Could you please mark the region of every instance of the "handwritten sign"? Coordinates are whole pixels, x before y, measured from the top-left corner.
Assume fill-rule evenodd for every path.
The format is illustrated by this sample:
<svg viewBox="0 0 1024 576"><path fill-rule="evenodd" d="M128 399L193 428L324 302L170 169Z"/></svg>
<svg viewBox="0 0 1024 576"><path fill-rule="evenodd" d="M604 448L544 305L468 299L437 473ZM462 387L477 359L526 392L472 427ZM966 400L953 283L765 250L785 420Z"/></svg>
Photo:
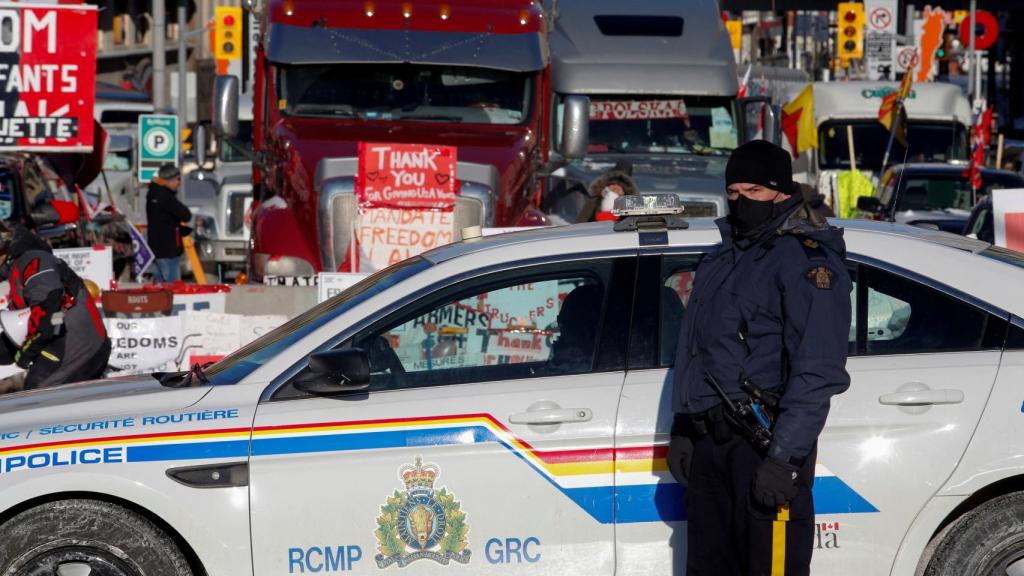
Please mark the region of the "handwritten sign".
<svg viewBox="0 0 1024 576"><path fill-rule="evenodd" d="M81 248L55 249L54 255L65 261L68 265L80 278L91 280L101 289L114 289L113 264L113 249L108 246L94 246Z"/></svg>
<svg viewBox="0 0 1024 576"><path fill-rule="evenodd" d="M109 318L104 321L112 346L109 365L117 370L118 375L140 374L160 370L176 370L183 339L183 325L181 316L123 319L121 318Z"/></svg>
<svg viewBox="0 0 1024 576"><path fill-rule="evenodd" d="M454 206L458 192L456 174L457 153L455 148L449 146L360 142L359 147L359 168L356 179L356 189L361 207L423 208L450 209Z"/></svg>
<svg viewBox="0 0 1024 576"><path fill-rule="evenodd" d="M0 68L0 85L4 96L0 101L0 149L11 150L70 151L92 151L93 141L97 32L97 10L95 6L31 6L23 4L0 3L0 53L3 64Z"/></svg>
<svg viewBox="0 0 1024 576"><path fill-rule="evenodd" d="M341 293L354 285L367 276L367 274L355 273L333 272L322 272L318 274L318 302L323 302Z"/></svg>
<svg viewBox="0 0 1024 576"><path fill-rule="evenodd" d="M590 119L596 121L621 120L656 119L681 119L688 118L685 102L681 98L672 100L591 101L590 110Z"/></svg>
<svg viewBox="0 0 1024 576"><path fill-rule="evenodd" d="M370 208L366 210L360 215L356 236L356 240L360 250L358 272L372 272L439 246L451 243L454 239L454 216L452 211L419 210L415 209Z"/></svg>
<svg viewBox="0 0 1024 576"><path fill-rule="evenodd" d="M1024 189L998 189L992 191L994 235L994 244L1018 251L1024 251Z"/></svg>

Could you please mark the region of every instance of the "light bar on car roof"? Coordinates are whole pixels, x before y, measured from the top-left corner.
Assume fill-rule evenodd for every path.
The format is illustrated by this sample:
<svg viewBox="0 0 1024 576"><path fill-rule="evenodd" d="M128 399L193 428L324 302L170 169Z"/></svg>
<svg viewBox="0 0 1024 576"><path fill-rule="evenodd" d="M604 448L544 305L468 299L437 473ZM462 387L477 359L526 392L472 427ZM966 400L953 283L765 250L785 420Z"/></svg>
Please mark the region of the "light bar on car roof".
<svg viewBox="0 0 1024 576"><path fill-rule="evenodd" d="M611 213L619 218L631 216L677 215L683 212L684 208L676 194L644 194L640 195L626 195L616 199Z"/></svg>

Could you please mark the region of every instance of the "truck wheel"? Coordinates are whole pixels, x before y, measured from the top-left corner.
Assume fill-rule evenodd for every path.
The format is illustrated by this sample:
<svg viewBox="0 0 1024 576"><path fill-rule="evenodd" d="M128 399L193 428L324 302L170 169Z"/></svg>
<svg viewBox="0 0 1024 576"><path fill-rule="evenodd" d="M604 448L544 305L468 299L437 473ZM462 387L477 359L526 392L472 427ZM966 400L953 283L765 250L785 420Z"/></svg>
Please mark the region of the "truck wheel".
<svg viewBox="0 0 1024 576"><path fill-rule="evenodd" d="M48 503L22 512L0 527L0 574L6 576L189 576L193 574L183 554L166 534L141 515L120 506L99 501L79 499Z"/></svg>
<svg viewBox="0 0 1024 576"><path fill-rule="evenodd" d="M970 574L1001 576L1024 576L1024 493L1017 492L995 498L979 506L959 518L936 537L939 541L934 543L934 550L924 572L924 576L960 576Z"/></svg>

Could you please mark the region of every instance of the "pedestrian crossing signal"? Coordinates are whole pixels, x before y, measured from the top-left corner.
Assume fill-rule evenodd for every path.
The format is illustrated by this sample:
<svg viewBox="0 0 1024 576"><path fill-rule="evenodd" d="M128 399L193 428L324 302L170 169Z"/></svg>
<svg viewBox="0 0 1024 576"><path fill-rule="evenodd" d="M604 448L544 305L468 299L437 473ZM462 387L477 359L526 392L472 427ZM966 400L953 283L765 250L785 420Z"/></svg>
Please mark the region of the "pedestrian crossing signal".
<svg viewBox="0 0 1024 576"><path fill-rule="evenodd" d="M218 59L236 60L241 58L243 37L242 24L243 13L241 7L221 6L216 6L215 11L214 40L214 56Z"/></svg>

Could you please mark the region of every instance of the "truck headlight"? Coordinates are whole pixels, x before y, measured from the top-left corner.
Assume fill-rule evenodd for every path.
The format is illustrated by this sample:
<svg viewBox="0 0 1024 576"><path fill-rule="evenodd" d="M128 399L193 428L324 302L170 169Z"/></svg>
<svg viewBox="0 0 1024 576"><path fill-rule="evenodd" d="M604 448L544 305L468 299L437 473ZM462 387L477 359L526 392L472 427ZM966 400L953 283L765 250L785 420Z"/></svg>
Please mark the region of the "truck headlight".
<svg viewBox="0 0 1024 576"><path fill-rule="evenodd" d="M195 220L194 235L197 240L212 240L217 237L216 228L216 221L212 216L206 215L196 215Z"/></svg>

